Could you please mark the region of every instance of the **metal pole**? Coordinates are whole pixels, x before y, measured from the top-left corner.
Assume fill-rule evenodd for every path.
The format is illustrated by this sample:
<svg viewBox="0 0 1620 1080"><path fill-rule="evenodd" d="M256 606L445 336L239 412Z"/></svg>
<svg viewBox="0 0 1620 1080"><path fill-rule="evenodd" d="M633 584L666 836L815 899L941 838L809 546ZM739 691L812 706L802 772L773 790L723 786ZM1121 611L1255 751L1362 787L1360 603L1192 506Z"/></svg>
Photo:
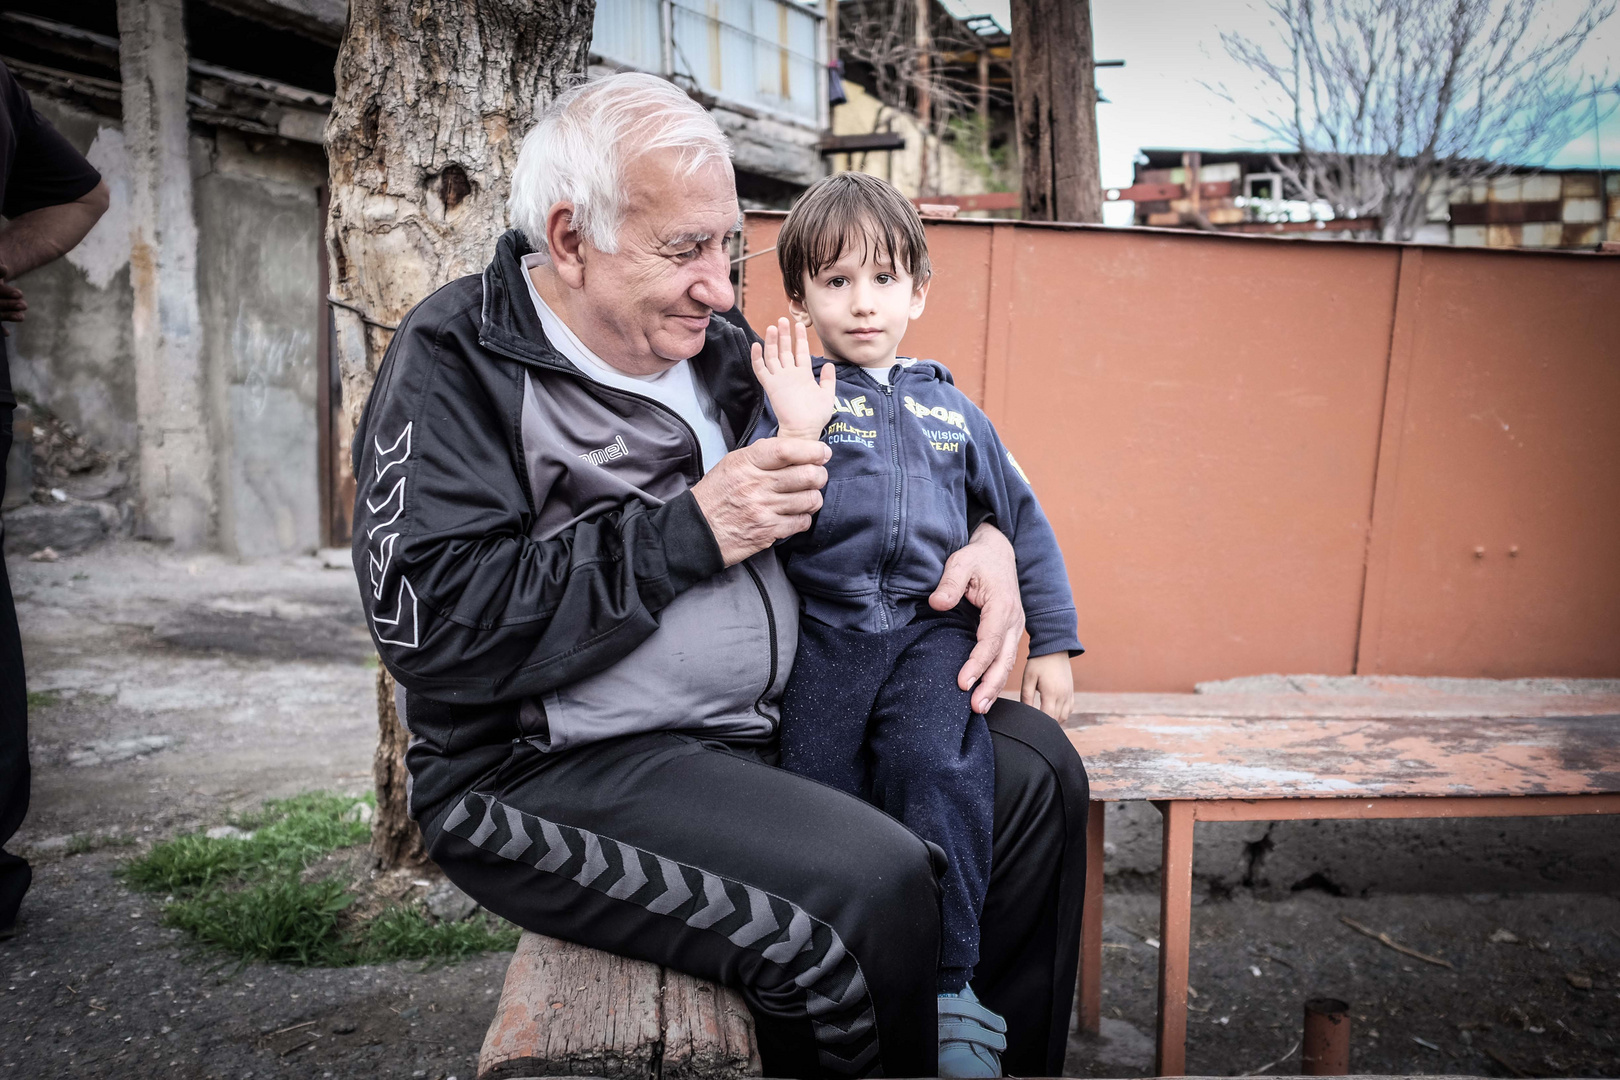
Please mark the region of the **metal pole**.
<svg viewBox="0 0 1620 1080"><path fill-rule="evenodd" d="M1302 1065L1304 1075L1319 1076L1343 1076L1349 1074L1349 1005L1344 1001L1328 998L1314 998L1305 1002Z"/></svg>
<svg viewBox="0 0 1620 1080"><path fill-rule="evenodd" d="M660 23L660 37L662 74L667 78L673 78L675 73L674 12L673 0L661 0L659 7Z"/></svg>
<svg viewBox="0 0 1620 1080"><path fill-rule="evenodd" d="M1600 210L1600 243L1608 241L1608 201L1601 155L1601 139L1598 104L1598 88L1593 75L1591 101L1593 118L1594 148L1597 176L1597 191Z"/></svg>

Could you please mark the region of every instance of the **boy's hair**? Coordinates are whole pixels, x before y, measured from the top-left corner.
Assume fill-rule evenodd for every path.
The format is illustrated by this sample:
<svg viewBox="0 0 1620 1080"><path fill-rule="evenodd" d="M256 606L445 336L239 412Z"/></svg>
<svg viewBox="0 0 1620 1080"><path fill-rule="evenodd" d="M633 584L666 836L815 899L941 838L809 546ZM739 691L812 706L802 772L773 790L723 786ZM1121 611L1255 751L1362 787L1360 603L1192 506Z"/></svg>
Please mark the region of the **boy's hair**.
<svg viewBox="0 0 1620 1080"><path fill-rule="evenodd" d="M804 302L806 276L813 277L858 246L864 260L880 256L890 266L908 273L916 285L926 281L932 273L920 214L896 188L880 178L860 172L844 172L830 175L814 183L792 208L779 233L777 250L786 292L794 302Z"/></svg>

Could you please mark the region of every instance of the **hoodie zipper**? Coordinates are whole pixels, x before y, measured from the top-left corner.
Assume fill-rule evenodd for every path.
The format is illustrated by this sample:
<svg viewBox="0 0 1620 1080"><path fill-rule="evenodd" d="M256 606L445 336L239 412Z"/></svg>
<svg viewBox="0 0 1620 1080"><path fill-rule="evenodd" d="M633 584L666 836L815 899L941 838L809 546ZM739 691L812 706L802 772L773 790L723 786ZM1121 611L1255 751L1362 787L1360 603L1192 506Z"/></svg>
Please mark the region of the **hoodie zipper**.
<svg viewBox="0 0 1620 1080"><path fill-rule="evenodd" d="M864 370L855 366L860 375L883 393L884 422L888 432L888 446L891 465L893 509L883 551L879 560L877 612L880 630L888 630L892 626L885 584L899 553L899 541L904 510L905 483L901 459L893 381L897 373L893 368L890 372L891 382L881 383Z"/></svg>

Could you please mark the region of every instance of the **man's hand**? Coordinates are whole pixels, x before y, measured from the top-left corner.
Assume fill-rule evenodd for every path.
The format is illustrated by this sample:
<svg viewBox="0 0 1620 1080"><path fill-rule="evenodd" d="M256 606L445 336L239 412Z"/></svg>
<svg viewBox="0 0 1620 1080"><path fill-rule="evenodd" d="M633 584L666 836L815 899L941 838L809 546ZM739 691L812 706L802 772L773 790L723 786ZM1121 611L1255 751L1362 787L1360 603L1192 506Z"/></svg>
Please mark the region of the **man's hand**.
<svg viewBox="0 0 1620 1080"><path fill-rule="evenodd" d="M776 326L766 327L763 344L752 345L752 366L777 418L779 434L785 438L818 439L834 413L836 371L831 361L823 364L818 382L814 369L806 331L802 324L791 327L787 318L780 318ZM794 343L789 347L790 332Z"/></svg>
<svg viewBox="0 0 1620 1080"><path fill-rule="evenodd" d="M933 609L947 612L964 597L981 609L977 644L959 675L959 688L973 691L971 701L973 712L987 713L1010 675L1025 624L1012 545L998 529L988 523L978 526L968 544L949 556L938 587L928 600Z"/></svg>
<svg viewBox="0 0 1620 1080"><path fill-rule="evenodd" d="M1060 723L1067 719L1072 707L1073 691L1073 673L1068 653L1064 652L1028 657L1023 674L1020 699L1025 704L1037 707Z"/></svg>
<svg viewBox="0 0 1620 1080"><path fill-rule="evenodd" d="M691 489L729 567L780 540L809 528L814 513L822 506L821 488L828 482L824 465L832 453L822 442L802 439L771 438L730 452Z"/></svg>

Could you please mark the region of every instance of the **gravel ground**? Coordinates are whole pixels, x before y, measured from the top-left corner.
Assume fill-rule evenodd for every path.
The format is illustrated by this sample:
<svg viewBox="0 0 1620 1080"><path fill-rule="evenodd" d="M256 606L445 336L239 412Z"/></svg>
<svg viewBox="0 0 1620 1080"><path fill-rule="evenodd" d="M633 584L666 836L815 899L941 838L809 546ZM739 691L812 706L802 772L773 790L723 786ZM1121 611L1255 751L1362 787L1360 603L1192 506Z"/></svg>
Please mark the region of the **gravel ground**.
<svg viewBox="0 0 1620 1080"><path fill-rule="evenodd" d="M243 565L216 556L176 557L144 544L121 542L58 563L13 563L33 694L34 804L15 846L35 861L36 878L15 937L0 945L0 1075L39 1077L470 1077L504 971L505 957L492 955L453 965L389 964L336 970L222 966L158 923L159 898L132 893L115 877L118 864L153 841L306 789L365 790L374 738L373 667L351 575L309 559ZM1234 1076L1276 1061L1271 1073L1297 1073L1302 1001L1329 994L1353 1003L1353 1068L1363 1072L1551 1076L1620 1076L1620 897L1587 895L1331 897L1311 890L1268 901L1241 892L1195 909L1189 1068L1196 1073ZM1151 1074L1157 897L1111 890L1107 901L1102 1038L1073 1038L1067 1071L1079 1077ZM1403 956L1343 925L1343 915L1454 965L1450 970Z"/></svg>
<svg viewBox="0 0 1620 1080"><path fill-rule="evenodd" d="M1304 1000L1333 996L1351 1004L1351 1071L1375 1074L1460 1074L1486 1076L1620 1076L1620 897L1565 894L1336 897L1309 890L1275 902L1244 895L1202 903L1194 912L1187 1067L1193 1075L1242 1075L1272 1064L1272 1073L1299 1073ZM1101 1039L1072 1037L1067 1072L1077 1076L1151 1075L1157 975L1158 896L1112 893L1106 896ZM1342 923L1344 917L1388 935L1396 942L1454 965L1450 969L1402 955Z"/></svg>

